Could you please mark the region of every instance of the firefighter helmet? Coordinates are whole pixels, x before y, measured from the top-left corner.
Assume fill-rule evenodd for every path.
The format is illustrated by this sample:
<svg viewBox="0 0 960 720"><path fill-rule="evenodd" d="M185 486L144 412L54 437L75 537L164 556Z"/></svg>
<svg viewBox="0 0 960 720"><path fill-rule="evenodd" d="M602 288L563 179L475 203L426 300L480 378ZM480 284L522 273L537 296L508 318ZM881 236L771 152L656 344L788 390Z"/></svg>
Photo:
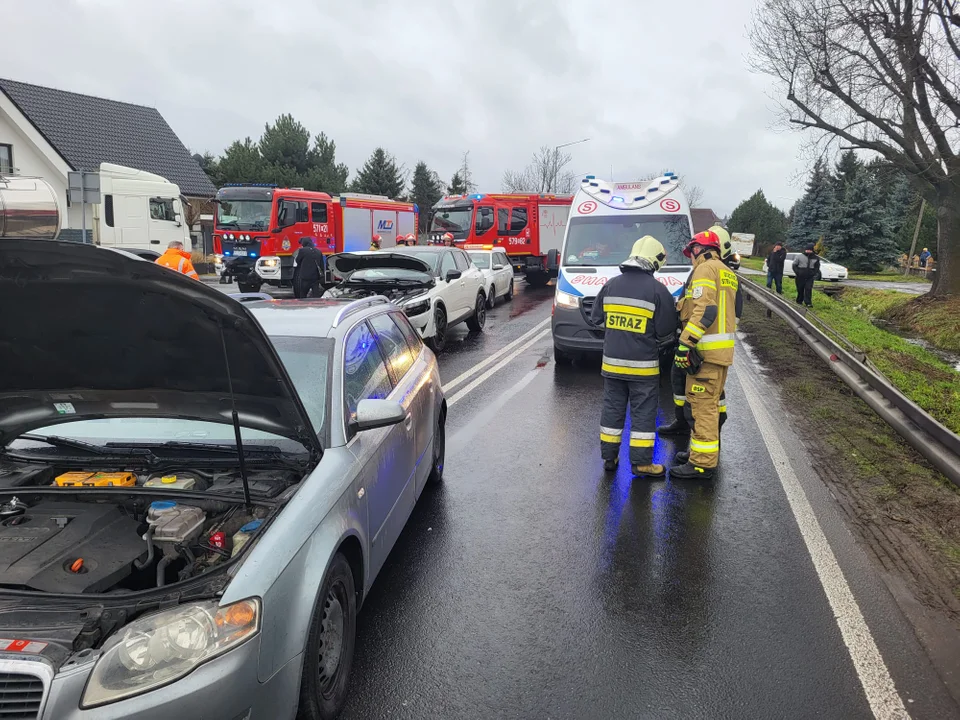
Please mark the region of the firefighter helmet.
<svg viewBox="0 0 960 720"><path fill-rule="evenodd" d="M655 272L662 266L666 259L666 252L662 244L653 237L648 235L637 240L634 244L630 254L630 258L622 264L625 265L631 265L648 271Z"/></svg>
<svg viewBox="0 0 960 720"><path fill-rule="evenodd" d="M708 230L695 235L683 250L683 255L689 258L693 256L692 250L695 245L699 245L703 247L714 248L719 252L721 250L720 239L716 233L710 230Z"/></svg>
<svg viewBox="0 0 960 720"><path fill-rule="evenodd" d="M721 259L725 261L733 254L733 247L729 233L726 229L718 225L714 225L707 231L715 233L718 237L721 256Z"/></svg>
<svg viewBox="0 0 960 720"><path fill-rule="evenodd" d="M416 244L417 236L413 233L409 233L405 236L405 240L409 243L409 242L413 242L415 244Z"/></svg>

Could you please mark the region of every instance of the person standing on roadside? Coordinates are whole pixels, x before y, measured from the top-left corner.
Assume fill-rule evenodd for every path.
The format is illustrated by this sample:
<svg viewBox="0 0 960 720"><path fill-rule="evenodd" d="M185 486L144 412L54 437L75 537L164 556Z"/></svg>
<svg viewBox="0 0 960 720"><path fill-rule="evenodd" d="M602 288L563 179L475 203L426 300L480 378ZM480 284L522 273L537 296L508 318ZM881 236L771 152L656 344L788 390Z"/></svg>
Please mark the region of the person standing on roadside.
<svg viewBox="0 0 960 720"><path fill-rule="evenodd" d="M781 295L783 294L782 287L782 280L784 271L786 256L786 250L780 242L776 242L767 259L767 271L766 288L771 289L774 283L776 286L776 292Z"/></svg>
<svg viewBox="0 0 960 720"><path fill-rule="evenodd" d="M294 261L295 265L293 282L294 296L298 299L305 299L309 297L318 297L322 295L321 281L324 275L325 259L321 251L315 247L313 238L305 237L300 240L301 246L295 254Z"/></svg>
<svg viewBox="0 0 960 720"><path fill-rule="evenodd" d="M928 263L929 258L931 257L931 253L929 251L925 246L919 256L919 262L921 268L926 268Z"/></svg>
<svg viewBox="0 0 960 720"><path fill-rule="evenodd" d="M184 250L183 242L179 241L171 241L168 245L167 250L158 258L154 262L157 264L173 270L196 280L200 279L198 274L193 266L190 253Z"/></svg>
<svg viewBox="0 0 960 720"><path fill-rule="evenodd" d="M796 303L812 308L812 294L814 283L819 272L821 259L815 252L814 244L808 244L802 254L795 258L793 262L793 268L795 276L797 292Z"/></svg>

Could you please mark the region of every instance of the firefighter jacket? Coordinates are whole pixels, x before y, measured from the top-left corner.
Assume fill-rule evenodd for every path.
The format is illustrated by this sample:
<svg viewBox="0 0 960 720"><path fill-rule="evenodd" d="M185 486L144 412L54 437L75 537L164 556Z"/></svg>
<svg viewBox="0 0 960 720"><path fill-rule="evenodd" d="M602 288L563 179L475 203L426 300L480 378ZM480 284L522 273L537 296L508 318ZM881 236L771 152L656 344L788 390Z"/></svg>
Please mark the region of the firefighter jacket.
<svg viewBox="0 0 960 720"><path fill-rule="evenodd" d="M694 268L689 279L689 285L682 301L682 313L685 318L680 339L681 344L697 348L703 357L704 362L727 366L733 362L735 334L739 309L742 308L742 297L738 298L739 283L736 274L709 250L694 260Z"/></svg>
<svg viewBox="0 0 960 720"><path fill-rule="evenodd" d="M628 380L658 380L660 363L659 346L672 342L677 322L677 316L672 295L650 272L624 265L622 274L607 282L596 297L591 313L591 323L605 327L602 366L602 376Z"/></svg>

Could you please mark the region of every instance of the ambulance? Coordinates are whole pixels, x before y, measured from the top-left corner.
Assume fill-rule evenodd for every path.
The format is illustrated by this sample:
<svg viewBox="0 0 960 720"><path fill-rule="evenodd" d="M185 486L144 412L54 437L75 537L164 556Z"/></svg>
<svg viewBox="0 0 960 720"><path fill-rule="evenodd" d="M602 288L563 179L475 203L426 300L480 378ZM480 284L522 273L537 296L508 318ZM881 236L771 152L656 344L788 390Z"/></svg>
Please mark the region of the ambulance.
<svg viewBox="0 0 960 720"><path fill-rule="evenodd" d="M681 253L691 238L693 225L689 206L675 174L669 172L647 181L617 183L600 180L591 174L584 178L571 206L560 257L553 310L552 327L555 361L559 364L567 364L582 354L602 351L604 332L589 321L595 298L605 283L620 273L619 265L628 257L635 240L650 234L662 243L668 255L665 264L654 276L671 291L675 299L679 298L692 268L691 261Z"/></svg>

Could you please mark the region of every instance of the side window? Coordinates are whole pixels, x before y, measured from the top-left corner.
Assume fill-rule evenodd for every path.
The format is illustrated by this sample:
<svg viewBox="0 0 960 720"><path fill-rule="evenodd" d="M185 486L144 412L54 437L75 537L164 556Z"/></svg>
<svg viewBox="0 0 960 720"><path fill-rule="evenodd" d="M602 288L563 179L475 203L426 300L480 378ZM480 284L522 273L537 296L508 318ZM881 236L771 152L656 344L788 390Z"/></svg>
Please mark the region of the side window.
<svg viewBox="0 0 960 720"><path fill-rule="evenodd" d="M354 420L359 401L365 399L382 399L387 397L393 388L384 361L372 332L367 324L363 323L352 330L346 340L344 347L344 391L348 421Z"/></svg>
<svg viewBox="0 0 960 720"><path fill-rule="evenodd" d="M114 227L114 211L113 194L108 194L103 196L104 204L104 218L105 222L108 227Z"/></svg>
<svg viewBox="0 0 960 720"><path fill-rule="evenodd" d="M413 327L405 315L401 313L391 313L391 316L400 328L407 342L413 353L414 360L418 355L422 345L422 341L420 335Z"/></svg>
<svg viewBox="0 0 960 720"><path fill-rule="evenodd" d="M327 214L327 205L324 203L315 202L311 204L311 221L315 223L328 223Z"/></svg>
<svg viewBox="0 0 960 720"><path fill-rule="evenodd" d="M150 218L154 220L174 222L176 218L174 209L173 200L169 198L151 198L149 202Z"/></svg>
<svg viewBox="0 0 960 720"><path fill-rule="evenodd" d="M309 207L308 202L303 201L298 202L297 222L310 222Z"/></svg>
<svg viewBox="0 0 960 720"><path fill-rule="evenodd" d="M296 201L283 200L279 203L278 216L278 225L282 228L291 226L297 222L297 213L298 205Z"/></svg>
<svg viewBox="0 0 960 720"><path fill-rule="evenodd" d="M441 259L440 266L440 277L445 280L448 272L457 269L455 260L454 260L452 252L446 252Z"/></svg>
<svg viewBox="0 0 960 720"><path fill-rule="evenodd" d="M495 264L503 265L505 268L510 266L510 262L504 253L497 253L495 257Z"/></svg>
<svg viewBox="0 0 960 720"><path fill-rule="evenodd" d="M460 271L466 271L470 266L471 261L464 251L455 251L453 253L457 267Z"/></svg>
<svg viewBox="0 0 960 720"><path fill-rule="evenodd" d="M509 224L509 209L501 207L497 209L497 216L498 220L497 225L497 231L498 235L510 235Z"/></svg>
<svg viewBox="0 0 960 720"><path fill-rule="evenodd" d="M492 207L479 207L477 211L475 226L475 234L478 236L483 234L494 227L494 212Z"/></svg>
<svg viewBox="0 0 960 720"><path fill-rule="evenodd" d="M510 231L513 235L522 232L527 225L527 208L523 207L514 207L511 212Z"/></svg>
<svg viewBox="0 0 960 720"><path fill-rule="evenodd" d="M370 323L373 327L382 350L387 359L391 373L397 383L406 373L414 362L415 356L411 350L400 328L388 314L382 314L371 319Z"/></svg>

